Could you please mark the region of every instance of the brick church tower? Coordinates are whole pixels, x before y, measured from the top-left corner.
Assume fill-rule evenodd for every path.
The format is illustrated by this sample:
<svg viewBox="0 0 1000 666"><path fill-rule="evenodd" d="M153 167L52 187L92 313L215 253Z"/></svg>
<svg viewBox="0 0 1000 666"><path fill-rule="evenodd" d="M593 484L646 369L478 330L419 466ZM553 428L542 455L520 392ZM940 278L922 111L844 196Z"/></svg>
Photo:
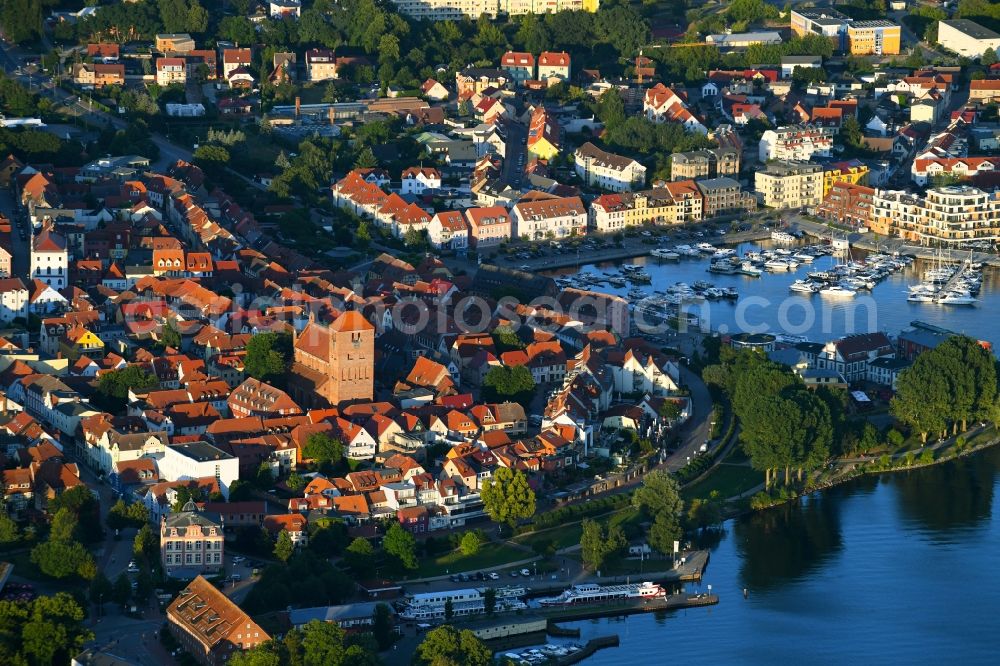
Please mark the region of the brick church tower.
<svg viewBox="0 0 1000 666"><path fill-rule="evenodd" d="M290 386L293 396L300 405L316 407L326 405L335 406L343 402L360 401L370 401L373 397L374 336L374 327L358 311L346 311L327 327L311 321L302 332L296 336Z"/></svg>

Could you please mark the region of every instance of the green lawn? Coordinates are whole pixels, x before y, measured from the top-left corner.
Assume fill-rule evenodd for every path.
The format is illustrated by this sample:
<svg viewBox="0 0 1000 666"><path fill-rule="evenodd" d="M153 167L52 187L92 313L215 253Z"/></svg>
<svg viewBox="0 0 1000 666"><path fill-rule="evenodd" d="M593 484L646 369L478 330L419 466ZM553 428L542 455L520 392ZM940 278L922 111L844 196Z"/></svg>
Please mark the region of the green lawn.
<svg viewBox="0 0 1000 666"><path fill-rule="evenodd" d="M388 557L380 563L380 575L401 578L421 578L458 573L482 571L504 566L510 563L531 558L533 554L506 544L497 544L492 542L483 545L478 553L467 557L457 550L432 558L424 558L420 560L418 568L414 571L406 571L399 567L394 558Z"/></svg>
<svg viewBox="0 0 1000 666"><path fill-rule="evenodd" d="M720 464L709 476L696 484L682 490L682 496L689 501L695 498L707 498L713 490L717 490L723 498L729 498L750 490L764 481L763 473L743 465L737 465L726 462Z"/></svg>
<svg viewBox="0 0 1000 666"><path fill-rule="evenodd" d="M532 548L538 548L542 549L550 544L554 544L555 548L560 549L579 543L582 530L581 523L576 523L565 525L538 532L531 533L515 538L516 542Z"/></svg>
<svg viewBox="0 0 1000 666"><path fill-rule="evenodd" d="M542 531L531 533L516 537L514 541L518 543L535 549L542 550L551 543L557 550L578 544L582 533L582 516L578 521ZM606 526L615 525L621 526L628 534L630 530L638 529L640 515L637 509L627 506L609 515L592 518Z"/></svg>

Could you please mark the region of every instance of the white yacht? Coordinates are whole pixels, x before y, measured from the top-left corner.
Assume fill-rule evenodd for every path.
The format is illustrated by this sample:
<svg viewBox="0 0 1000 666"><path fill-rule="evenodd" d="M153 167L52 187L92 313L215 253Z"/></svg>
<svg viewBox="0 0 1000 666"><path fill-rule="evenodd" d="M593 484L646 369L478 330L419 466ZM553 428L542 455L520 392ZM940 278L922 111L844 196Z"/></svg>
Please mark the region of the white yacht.
<svg viewBox="0 0 1000 666"><path fill-rule="evenodd" d="M769 260L764 263L764 267L770 271L780 272L794 270L793 262L783 259L775 258Z"/></svg>
<svg viewBox="0 0 1000 666"><path fill-rule="evenodd" d="M856 296L856 291L847 287L837 284L821 288L819 292L822 296L841 298L851 298Z"/></svg>
<svg viewBox="0 0 1000 666"><path fill-rule="evenodd" d="M925 291L915 291L908 294L907 299L908 302L917 303L934 303L936 299L935 295L933 293Z"/></svg>
<svg viewBox="0 0 1000 666"><path fill-rule="evenodd" d="M938 298L936 302L939 304L948 305L975 305L979 300L966 292L953 291L949 291Z"/></svg>
<svg viewBox="0 0 1000 666"><path fill-rule="evenodd" d="M818 292L818 287L815 283L806 280L798 279L793 282L789 287L790 291L802 293L808 293L810 294Z"/></svg>

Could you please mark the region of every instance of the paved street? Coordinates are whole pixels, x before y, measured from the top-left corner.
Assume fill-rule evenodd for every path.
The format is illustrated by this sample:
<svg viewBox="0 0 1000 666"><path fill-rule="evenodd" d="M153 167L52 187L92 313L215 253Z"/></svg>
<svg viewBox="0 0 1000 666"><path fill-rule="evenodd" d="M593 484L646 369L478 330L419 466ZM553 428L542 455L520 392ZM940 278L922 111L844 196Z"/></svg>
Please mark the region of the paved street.
<svg viewBox="0 0 1000 666"><path fill-rule="evenodd" d="M526 144L528 130L522 123L512 120L505 124L506 133L505 154L502 167L503 171L502 176L503 180L515 188L519 188L522 183L524 172L524 167L528 159Z"/></svg>

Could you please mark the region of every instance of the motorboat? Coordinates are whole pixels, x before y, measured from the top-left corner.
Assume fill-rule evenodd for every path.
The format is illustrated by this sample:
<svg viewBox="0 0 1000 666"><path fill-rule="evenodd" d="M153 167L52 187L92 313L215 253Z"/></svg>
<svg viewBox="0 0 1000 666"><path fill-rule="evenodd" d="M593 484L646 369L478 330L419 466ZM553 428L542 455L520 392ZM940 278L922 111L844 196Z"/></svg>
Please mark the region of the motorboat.
<svg viewBox="0 0 1000 666"><path fill-rule="evenodd" d="M834 284L822 288L819 292L821 296L840 298L853 298L858 293L854 290L839 284Z"/></svg>
<svg viewBox="0 0 1000 666"><path fill-rule="evenodd" d="M764 263L765 268L770 271L777 272L790 271L793 267L791 262L784 259L775 258L769 260Z"/></svg>
<svg viewBox="0 0 1000 666"><path fill-rule="evenodd" d="M801 293L808 293L810 294L815 293L820 289L817 285L811 281L799 279L794 281L789 287L790 291Z"/></svg>
<svg viewBox="0 0 1000 666"><path fill-rule="evenodd" d="M759 268L755 266L749 261L744 261L741 265L737 272L740 274L750 277L761 277L763 271Z"/></svg>
<svg viewBox="0 0 1000 666"><path fill-rule="evenodd" d="M949 291L937 299L936 303L943 305L959 305L964 306L975 305L979 300L967 292Z"/></svg>
<svg viewBox="0 0 1000 666"><path fill-rule="evenodd" d="M713 273L731 275L737 273L737 267L731 262L727 260L720 261L713 261L709 266L707 270Z"/></svg>

